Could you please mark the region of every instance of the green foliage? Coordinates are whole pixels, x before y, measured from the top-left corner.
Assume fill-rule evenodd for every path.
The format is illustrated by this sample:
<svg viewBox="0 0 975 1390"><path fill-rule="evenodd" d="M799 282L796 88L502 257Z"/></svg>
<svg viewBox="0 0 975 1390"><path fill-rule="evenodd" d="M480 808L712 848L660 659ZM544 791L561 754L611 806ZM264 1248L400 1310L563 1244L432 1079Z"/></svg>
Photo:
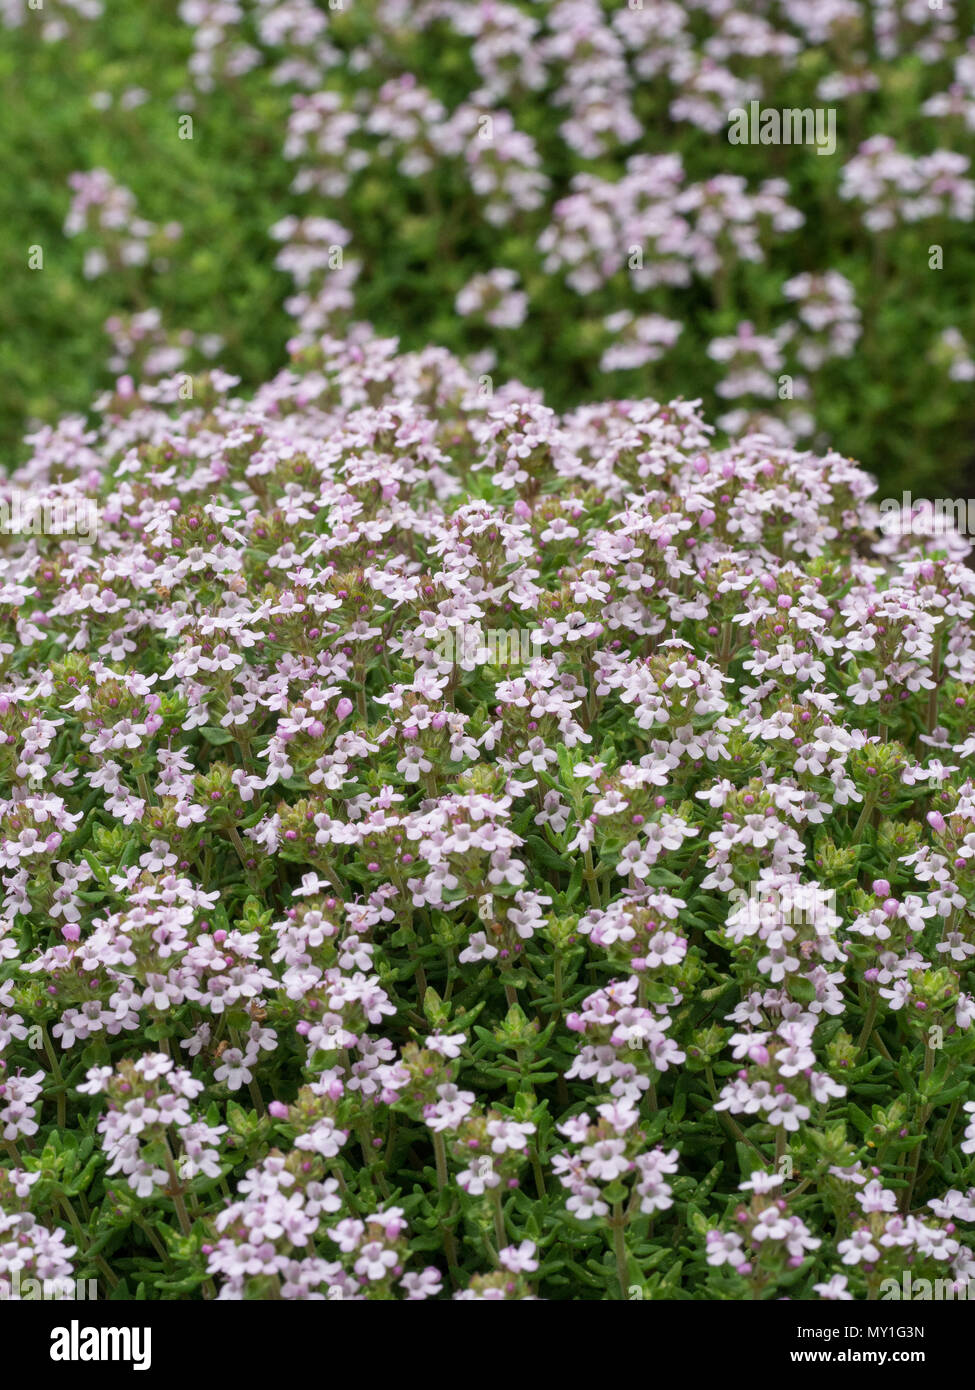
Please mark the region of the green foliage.
<svg viewBox="0 0 975 1390"><path fill-rule="evenodd" d="M822 159L813 147L740 146L667 116L670 95L663 81L643 81L633 92L633 108L645 131L637 144L588 161L572 153L558 131L566 113L544 92L513 93L508 101L517 129L534 139L551 186L544 206L493 228L455 164L439 163L428 176L407 180L391 157L374 154L341 200L290 192L294 169L282 156L291 89L271 81L276 56L186 103L194 35L175 5L115 0L98 21L71 20L67 37L51 44L40 40L38 14L4 35L0 66L3 91L0 275L0 443L15 451L26 422L87 409L95 392L111 384L104 322L112 313L159 307L167 329L222 336L221 365L252 387L282 366L292 324L283 306L291 283L273 264L278 249L267 229L286 214L330 216L351 230L363 271L356 288L356 314L412 349L434 340L461 354L495 345L500 375L540 386L556 409L609 395L702 398L713 417L719 373L706 344L746 320L768 333L784 316L781 284L800 271L837 270L854 285L865 328L853 357L831 361L816 375L811 407L828 442L878 475L886 489L960 486L972 461L975 399L967 383L951 380L931 347L948 326L975 342L975 248L969 223L939 218L874 234L863 226L861 208L838 199L839 173L864 138L881 132L915 155L940 147L971 151L973 140L960 121L920 116L921 102L951 82L950 59L924 64L912 53L884 62L864 43L868 65L879 75L878 91L838 101L836 154ZM722 173L742 174L751 187L770 176L787 179L789 201L805 213L805 227L773 242L761 264L737 263L727 277L698 279L686 289L633 292L623 272L594 294L581 296L543 269L536 243L555 201L582 170L614 181L629 156L678 152L690 182ZM159 223L177 219L184 228L167 267L85 280L83 240L63 236L71 172L103 167L135 194L140 214ZM364 97L390 77L409 71L452 111L478 86L468 38L441 24L384 37L383 59L356 73L345 61L322 72L321 85ZM661 360L641 370L601 373L598 360L608 341L603 318L621 306L680 319L685 331ZM495 336L454 312L454 297L473 275L500 264L517 270L532 307L524 328ZM848 57L839 42L804 50L792 71L775 71L765 86L780 107L817 105L816 85ZM330 41L345 57L378 34L375 5L362 0L336 11L322 3ZM956 5L958 33L972 30L972 4ZM178 138L178 117L192 109L194 138ZM43 247L44 270L27 269L28 247ZM944 269L928 269L928 247L943 247ZM128 110L123 95L137 87L149 96ZM709 22L695 10L691 22L700 41ZM98 92L112 97L104 111L91 103ZM256 38L248 17L239 37Z"/></svg>

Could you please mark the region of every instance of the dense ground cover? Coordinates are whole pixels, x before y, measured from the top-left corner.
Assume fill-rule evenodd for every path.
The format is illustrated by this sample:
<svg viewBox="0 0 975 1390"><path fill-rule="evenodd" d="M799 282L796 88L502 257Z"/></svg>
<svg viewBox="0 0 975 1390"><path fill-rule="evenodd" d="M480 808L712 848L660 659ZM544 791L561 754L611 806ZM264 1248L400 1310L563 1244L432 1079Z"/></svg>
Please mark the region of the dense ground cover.
<svg viewBox="0 0 975 1390"><path fill-rule="evenodd" d="M397 357L394 344L363 335L307 348L249 401L223 371L106 395L88 431L75 418L38 432L16 484L51 515L101 513L97 536L39 534L6 545L0 565L0 846L0 1287L53 1277L96 1279L102 1296L369 1299L876 1298L904 1275L968 1289L973 1267L975 853L973 592L963 542L879 532L870 477L836 454L819 458L749 439L721 448L687 402L611 401L559 415L517 386L493 391L440 348Z"/></svg>
<svg viewBox="0 0 975 1390"><path fill-rule="evenodd" d="M703 398L709 414L739 432L756 413L773 415L780 440L833 446L878 473L888 491L957 487L973 456L972 157L975 123L974 7L966 0L778 0L737 7L723 0L476 4L466 0L188 0L158 4L2 0L0 68L4 89L0 365L4 387L0 425L8 451L19 441L25 418L86 409L93 392L129 367L139 376L171 368L177 351L194 371L212 354L253 388L281 366L290 334L341 333L349 317L371 322L412 349L433 341L476 359L475 370L541 387L557 409L617 395ZM728 143L729 111L750 104L835 112L836 148Z"/></svg>

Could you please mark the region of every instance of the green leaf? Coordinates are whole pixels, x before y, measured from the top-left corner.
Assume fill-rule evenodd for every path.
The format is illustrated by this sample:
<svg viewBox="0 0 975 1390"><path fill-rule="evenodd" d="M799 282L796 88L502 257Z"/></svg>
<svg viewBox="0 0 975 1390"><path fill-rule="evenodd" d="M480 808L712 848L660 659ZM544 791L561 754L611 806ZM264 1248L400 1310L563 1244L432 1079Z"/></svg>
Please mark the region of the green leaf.
<svg viewBox="0 0 975 1390"><path fill-rule="evenodd" d="M223 728L211 726L203 726L200 731L204 738L211 744L215 746L222 746L233 742L233 735L227 730Z"/></svg>

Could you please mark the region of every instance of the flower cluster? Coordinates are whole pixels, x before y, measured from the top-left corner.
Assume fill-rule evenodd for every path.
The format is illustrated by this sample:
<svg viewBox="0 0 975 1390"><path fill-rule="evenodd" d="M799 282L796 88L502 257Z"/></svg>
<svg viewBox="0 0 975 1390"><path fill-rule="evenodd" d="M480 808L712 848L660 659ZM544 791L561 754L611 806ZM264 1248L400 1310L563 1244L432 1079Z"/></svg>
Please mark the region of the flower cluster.
<svg viewBox="0 0 975 1390"><path fill-rule="evenodd" d="M36 431L13 485L98 501L97 533L6 537L0 557L0 841L0 1203L15 1266L168 1297L326 1299L713 1297L869 1297L905 1271L969 1284L975 1054L975 740L975 585L963 540L883 529L870 478L836 453L817 458L752 433L720 449L693 402L622 401L557 412L516 382L497 389L439 347L406 354L361 326L351 339L296 342L291 367L247 398L229 373L181 374L105 394L90 427L73 418ZM842 283L808 278L791 286L799 322L838 352L854 329ZM292 272L310 286L333 227L312 225Z"/></svg>
<svg viewBox="0 0 975 1390"><path fill-rule="evenodd" d="M72 200L64 225L64 235L71 237L83 234L89 244L85 254L84 273L88 279L145 265L156 246L167 247L181 237L182 229L179 223L172 222L161 228L137 214L135 197L128 188L121 186L105 169L97 168L87 172L80 172L71 176ZM157 259L154 269L164 269L166 262Z"/></svg>

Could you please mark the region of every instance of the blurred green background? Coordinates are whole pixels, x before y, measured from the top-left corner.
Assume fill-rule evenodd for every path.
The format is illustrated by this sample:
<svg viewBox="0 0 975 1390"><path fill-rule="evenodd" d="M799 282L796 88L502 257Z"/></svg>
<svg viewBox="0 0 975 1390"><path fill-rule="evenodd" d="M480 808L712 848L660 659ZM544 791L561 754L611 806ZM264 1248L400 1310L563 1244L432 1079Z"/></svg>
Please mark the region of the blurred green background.
<svg viewBox="0 0 975 1390"><path fill-rule="evenodd" d="M374 160L340 202L289 192L295 168L281 157L291 92L271 82L267 64L195 98L193 140L179 140L176 128L194 39L173 1L110 0L99 20L72 20L67 37L45 44L32 14L21 27L0 31L0 158L6 175L0 183L0 438L7 464L23 454L19 441L28 423L86 409L95 393L112 382L105 322L113 313L159 307L167 327L223 337L219 363L253 387L283 365L293 324L283 308L292 281L273 266L279 249L267 229L287 213L329 215L353 231L353 248L365 267L356 289L356 314L411 349L434 340L464 355L488 345L486 332L454 314L454 297L472 275L500 264L518 269L533 306L524 328L499 336L497 375L539 385L557 408L610 395L702 396L711 418L730 405L714 395L721 369L705 355L708 342L749 318L763 332L785 316L781 284L800 270L837 269L855 285L865 331L853 358L829 362L816 377L814 414L833 445L879 475L886 489L975 488L975 394L972 383L951 380L931 349L943 329L956 326L975 345L975 231L971 222L927 222L875 236L864 230L858 208L837 198L840 169L866 135L883 131L916 155L940 147L975 149L974 132L920 115L921 101L950 82L951 63L925 64L911 54L877 66L880 91L839 105L837 154L739 146L668 119L668 96L654 83L638 87L633 106L647 133L637 146L601 160L579 160L557 134L565 114L539 93L511 104L516 124L536 141L552 186L547 208L580 169L616 179L626 157L640 151L681 153L690 182L722 172L744 173L751 183L783 174L807 225L773 244L765 264L737 266L722 305L704 280L682 290L633 295L624 276L585 299L542 270L535 244L548 219L545 208L496 229L485 222L465 181L447 164L425 181L404 181L391 160ZM184 228L165 269L143 268L86 280L81 269L90 240L63 236L71 172L102 166L137 196L139 214L159 224L176 219ZM394 60L354 77L339 67L324 74L322 86L362 91L401 71L411 71L452 110L478 85L466 38L441 25L398 36ZM620 306L682 319L685 331L663 359L638 371L602 374L597 366L607 338L601 320ZM780 106L804 105L834 61L826 51L810 50L775 92ZM329 17L329 41L348 53L370 35L371 5L358 0ZM943 245L944 270L928 269L928 245ZM43 247L44 269L28 269L28 247ZM957 6L962 31L972 32L973 6ZM132 89L149 99L130 105Z"/></svg>

